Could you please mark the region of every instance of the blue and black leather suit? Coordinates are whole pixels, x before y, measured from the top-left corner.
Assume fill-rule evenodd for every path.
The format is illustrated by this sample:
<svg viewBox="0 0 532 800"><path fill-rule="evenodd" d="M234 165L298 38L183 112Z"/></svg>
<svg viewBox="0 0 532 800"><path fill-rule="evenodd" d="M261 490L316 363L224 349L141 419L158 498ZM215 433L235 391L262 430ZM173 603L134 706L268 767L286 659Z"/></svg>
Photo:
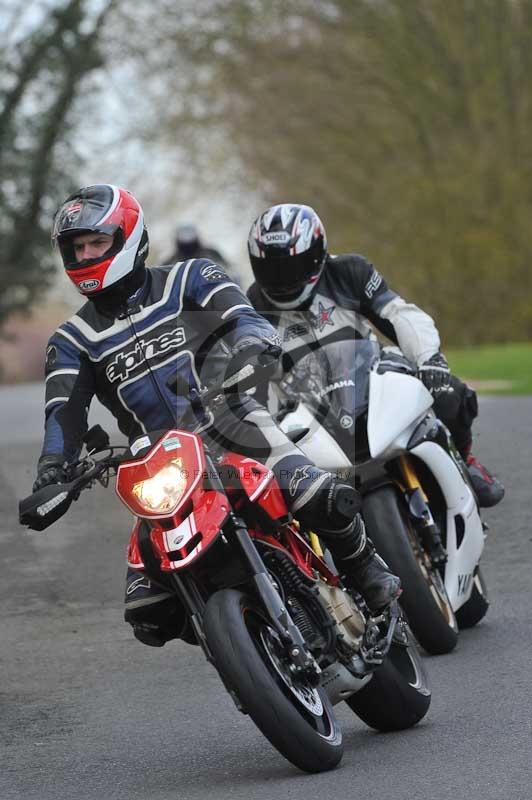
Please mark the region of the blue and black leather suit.
<svg viewBox="0 0 532 800"><path fill-rule="evenodd" d="M148 269L144 286L119 318L102 313L94 302L89 301L70 319L58 327L48 343L46 362L46 425L42 455L58 454L70 462L76 457L87 425L88 407L94 395L116 418L120 429L130 441L146 432L190 422L188 400L183 396L177 396L167 385L177 371L185 383L192 388L211 382L224 372L231 346L250 336L272 343L277 338L273 329L253 308L241 291L217 266L205 259L194 259L171 266Z"/></svg>

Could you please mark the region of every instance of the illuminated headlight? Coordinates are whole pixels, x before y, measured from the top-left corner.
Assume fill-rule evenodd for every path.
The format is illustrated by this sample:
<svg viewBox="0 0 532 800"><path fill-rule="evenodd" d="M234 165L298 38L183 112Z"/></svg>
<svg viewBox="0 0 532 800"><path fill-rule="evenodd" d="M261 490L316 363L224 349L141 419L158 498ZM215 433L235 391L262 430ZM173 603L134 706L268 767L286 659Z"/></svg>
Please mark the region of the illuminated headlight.
<svg viewBox="0 0 532 800"><path fill-rule="evenodd" d="M145 510L163 513L174 509L181 499L187 487L187 478L182 468L182 460L178 458L173 460L150 479L135 484L132 490L134 495Z"/></svg>

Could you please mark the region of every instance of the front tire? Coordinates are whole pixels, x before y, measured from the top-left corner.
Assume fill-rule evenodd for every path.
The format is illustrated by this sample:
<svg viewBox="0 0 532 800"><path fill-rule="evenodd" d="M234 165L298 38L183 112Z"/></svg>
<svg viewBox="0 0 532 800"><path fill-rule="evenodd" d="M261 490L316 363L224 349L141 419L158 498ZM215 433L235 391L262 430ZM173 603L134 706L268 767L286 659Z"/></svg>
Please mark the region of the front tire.
<svg viewBox="0 0 532 800"><path fill-rule="evenodd" d="M299 768L311 774L332 769L340 762L343 752L342 734L325 691L299 680L290 672L276 633L257 603L253 599L234 589L224 589L215 593L208 601L204 618L204 632L218 670L224 681L234 692L256 725L282 755Z"/></svg>
<svg viewBox="0 0 532 800"><path fill-rule="evenodd" d="M487 589L480 567L477 568L474 578L473 588L470 598L457 610L456 615L457 621L460 629L470 628L476 625L485 615L489 607L489 602Z"/></svg>
<svg viewBox="0 0 532 800"><path fill-rule="evenodd" d="M351 709L369 726L383 732L402 730L414 726L426 715L431 701L431 695L424 667L411 633L406 628L407 644L398 640L393 641L389 652L382 666L377 669L369 683L361 690L346 700Z"/></svg>
<svg viewBox="0 0 532 800"><path fill-rule="evenodd" d="M426 555L417 542L417 538L409 519L401 514L396 491L392 486L384 486L365 496L363 504L363 514L367 530L378 552L393 572L401 578L403 591L399 602L405 611L410 625L420 644L430 654L443 654L452 651L457 644L458 624L439 571L430 564Z"/></svg>

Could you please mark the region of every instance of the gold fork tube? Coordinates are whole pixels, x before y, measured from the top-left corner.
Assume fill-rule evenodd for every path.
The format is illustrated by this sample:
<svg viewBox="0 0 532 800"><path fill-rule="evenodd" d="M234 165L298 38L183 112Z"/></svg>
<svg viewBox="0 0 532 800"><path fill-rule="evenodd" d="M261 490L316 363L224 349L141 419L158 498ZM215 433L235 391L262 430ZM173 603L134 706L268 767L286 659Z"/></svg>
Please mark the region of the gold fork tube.
<svg viewBox="0 0 532 800"><path fill-rule="evenodd" d="M324 554L320 543L319 538L316 533L310 531L310 542L313 550L316 555L322 558Z"/></svg>
<svg viewBox="0 0 532 800"><path fill-rule="evenodd" d="M428 502L428 498L424 492L414 469L408 457L402 454L399 458L400 467L404 482L407 488L411 490L419 489L425 502Z"/></svg>

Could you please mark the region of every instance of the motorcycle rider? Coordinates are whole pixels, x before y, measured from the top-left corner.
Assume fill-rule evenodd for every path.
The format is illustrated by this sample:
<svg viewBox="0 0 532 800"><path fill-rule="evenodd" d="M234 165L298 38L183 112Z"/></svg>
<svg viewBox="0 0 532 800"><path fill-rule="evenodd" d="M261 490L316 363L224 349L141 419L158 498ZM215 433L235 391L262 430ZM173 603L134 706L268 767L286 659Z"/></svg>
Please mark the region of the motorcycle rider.
<svg viewBox="0 0 532 800"><path fill-rule="evenodd" d="M285 352L274 382L279 381L303 355L330 342L356 338L376 338L371 325L399 346L405 357L417 367L418 376L433 395L435 412L450 430L457 448L466 462L480 507L495 506L504 497L504 486L471 453L472 438L471 425L478 412L476 392L451 373L446 359L440 351L440 336L431 317L415 305L406 301L390 288L375 267L359 254L332 255L328 253L325 228L315 210L305 205L286 203L270 207L253 222L248 239L248 251L255 281L247 292L253 306L278 330Z"/></svg>
<svg viewBox="0 0 532 800"><path fill-rule="evenodd" d="M88 408L94 395L111 411L130 443L149 432L180 426L199 432L216 447L227 447L265 462L276 475L288 506L301 522L320 532L348 583L360 591L375 611L391 602L400 592L400 580L390 573L366 537L360 514L358 493L308 461L276 425L267 411L248 395L230 394L214 418L192 408L187 391L177 392L176 385L198 390L204 385L217 384L247 363L274 364L281 353L275 329L251 307L247 298L218 265L206 259L191 259L169 266L147 269L148 237L141 206L127 190L102 183L83 188L68 197L55 216L52 237L61 254L67 275L87 301L80 310L53 333L46 351L45 437L33 490L68 480L68 466L77 459L87 427ZM141 642L158 646L182 633L176 599L166 589L162 572L155 581L130 563L127 576L125 617Z"/></svg>
<svg viewBox="0 0 532 800"><path fill-rule="evenodd" d="M176 232L175 249L174 253L163 263L173 263L186 260L190 258L206 258L211 260L223 268L226 272L230 271L229 265L217 249L204 245L196 225L189 223L184 223L179 225Z"/></svg>

